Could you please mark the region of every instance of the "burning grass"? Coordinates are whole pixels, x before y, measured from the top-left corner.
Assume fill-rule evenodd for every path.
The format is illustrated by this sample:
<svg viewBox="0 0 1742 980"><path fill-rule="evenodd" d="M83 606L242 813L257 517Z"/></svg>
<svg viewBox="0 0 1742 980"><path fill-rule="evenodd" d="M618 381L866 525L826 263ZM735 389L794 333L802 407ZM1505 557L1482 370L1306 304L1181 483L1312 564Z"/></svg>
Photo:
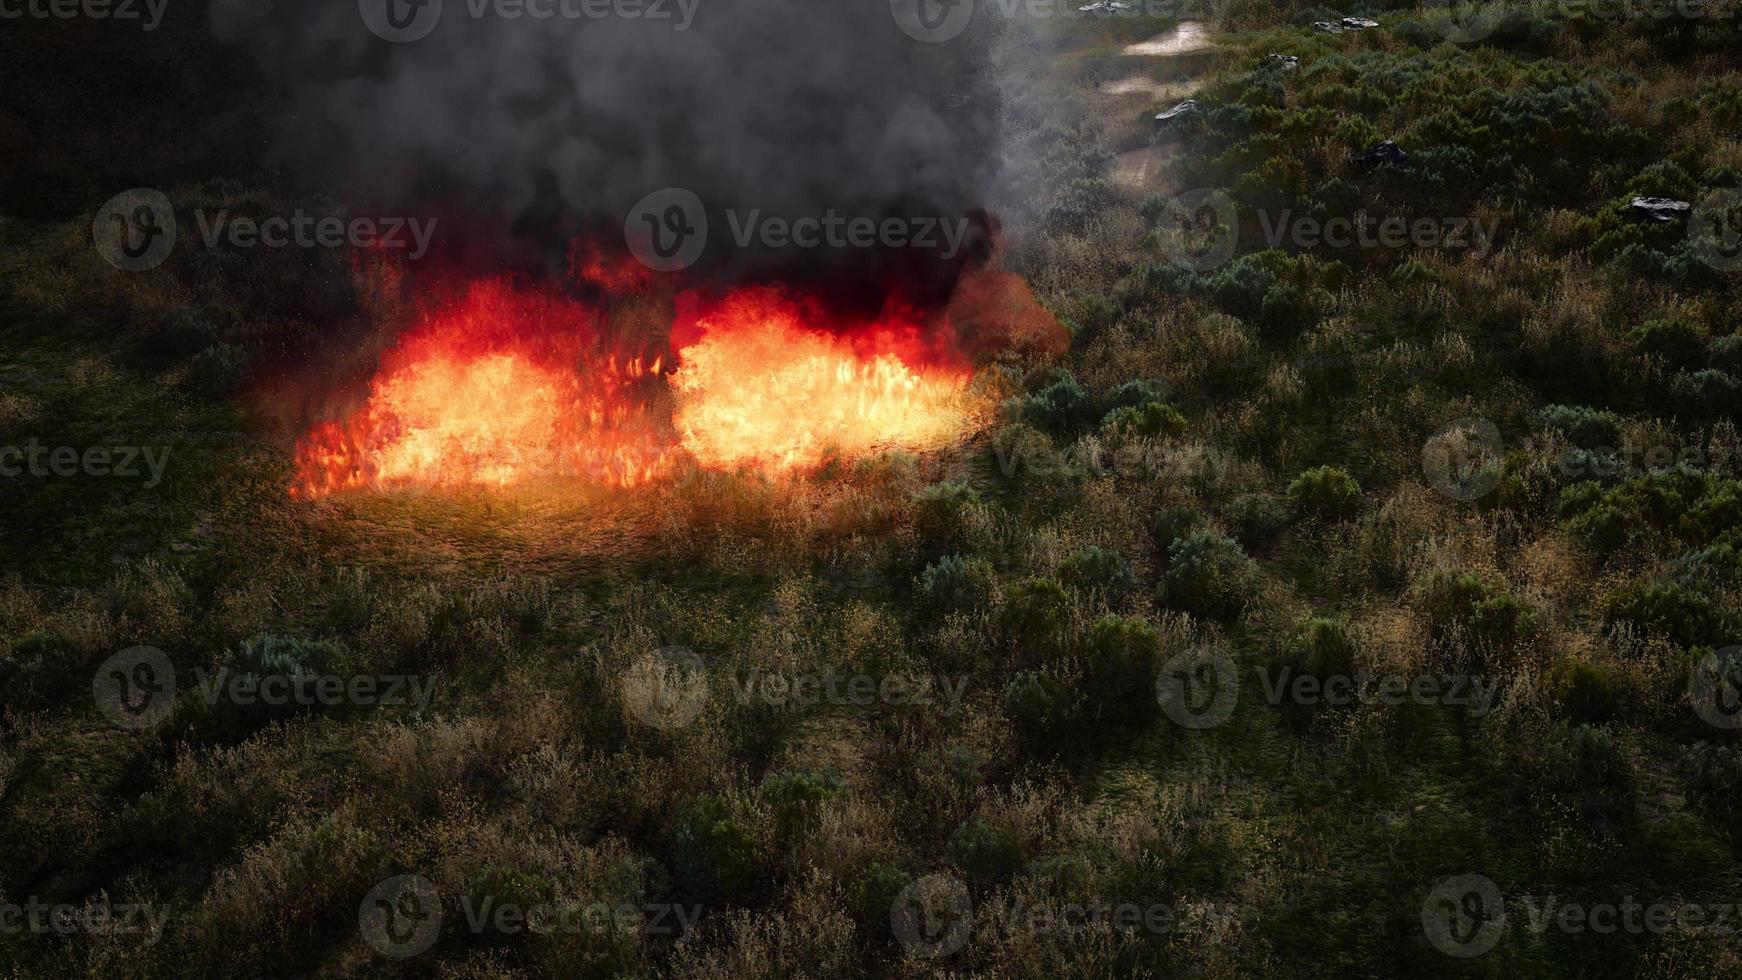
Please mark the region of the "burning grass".
<svg viewBox="0 0 1742 980"><path fill-rule="evenodd" d="M968 393L973 371L965 358L935 349L914 315L891 311L864 323L834 323L820 306L771 287L736 290L682 328L686 341L669 358L664 351L623 352L612 339L602 311L550 291L489 279L428 311L383 358L361 406L343 418L314 424L296 446L292 497L313 500L346 490L461 487L501 488L551 476L622 488L667 478L679 465L784 473L889 450L926 451L944 448L968 434L985 414L983 400Z"/></svg>

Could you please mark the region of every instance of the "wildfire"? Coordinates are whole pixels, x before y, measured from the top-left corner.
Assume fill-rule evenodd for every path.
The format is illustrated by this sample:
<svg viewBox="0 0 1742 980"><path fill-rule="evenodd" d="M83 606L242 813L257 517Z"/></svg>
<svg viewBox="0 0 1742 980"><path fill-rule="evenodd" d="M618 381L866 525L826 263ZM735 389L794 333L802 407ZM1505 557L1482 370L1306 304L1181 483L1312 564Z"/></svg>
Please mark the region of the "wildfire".
<svg viewBox="0 0 1742 980"><path fill-rule="evenodd" d="M772 289L737 293L715 314L698 322L704 337L681 351L679 368L670 380L678 398L673 420L685 449L706 466L756 465L778 470L819 464L832 452L855 456L893 447L921 450L942 447L960 435L966 424L965 390L970 376L965 370L923 369L907 363L890 347L916 347L917 331L899 324L880 324L851 336L866 338L857 350L852 341L806 328L800 306Z"/></svg>
<svg viewBox="0 0 1742 980"><path fill-rule="evenodd" d="M430 313L384 356L363 404L344 419L316 424L297 445L293 497L313 500L342 490L462 486L504 487L547 476L565 476L624 488L667 477L682 460L708 467L757 467L774 473L817 465L834 453L856 456L888 448L935 449L959 437L971 423L967 367L928 356L917 326L897 314L832 332L814 327L823 313L774 289L739 290L685 328L693 337L670 361L657 355L606 355L598 312L553 293L526 290L503 282L483 282Z"/></svg>
<svg viewBox="0 0 1742 980"><path fill-rule="evenodd" d="M478 283L454 305L436 312L386 356L362 408L343 421L318 424L297 446L293 496L312 499L345 489L467 485L504 486L543 476L576 476L612 485L633 486L658 477L670 469L670 441L659 437L637 386L661 375L661 360L602 358L591 349L596 322L591 311L560 298L517 291L502 282Z"/></svg>

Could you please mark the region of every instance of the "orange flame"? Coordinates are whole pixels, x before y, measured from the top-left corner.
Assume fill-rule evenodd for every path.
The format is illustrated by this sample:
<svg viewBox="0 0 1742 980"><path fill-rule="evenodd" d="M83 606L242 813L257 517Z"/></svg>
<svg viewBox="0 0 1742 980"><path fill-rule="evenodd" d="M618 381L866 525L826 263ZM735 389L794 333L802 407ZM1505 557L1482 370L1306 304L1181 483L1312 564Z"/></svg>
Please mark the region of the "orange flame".
<svg viewBox="0 0 1742 980"><path fill-rule="evenodd" d="M680 367L670 379L678 400L673 419L684 447L705 466L756 465L773 471L817 465L834 452L855 457L887 448L937 449L959 437L967 423L966 387L970 376L966 370L915 368L889 347L916 347L917 330L897 324L880 324L855 336L871 338L876 350L856 350L852 341L805 328L799 306L771 289L734 294L718 312L697 322L704 337L681 352Z"/></svg>
<svg viewBox="0 0 1742 980"><path fill-rule="evenodd" d="M384 357L361 407L345 419L317 424L297 443L292 497L312 500L345 490L468 486L503 487L553 475L626 488L665 478L685 459L705 467L753 466L773 473L818 465L834 454L858 456L890 448L924 451L948 445L972 425L967 366L930 363L917 326L896 314L839 335L810 327L821 314L772 289L738 290L688 328L697 337L677 352L674 371L658 355L618 357L600 353L598 313L553 293L520 290L505 282L484 282L429 314Z"/></svg>
<svg viewBox="0 0 1742 980"><path fill-rule="evenodd" d="M477 485L502 487L545 476L576 476L616 486L635 486L664 474L671 464L669 440L660 438L635 387L661 373L661 360L601 358L590 349L596 322L591 312L561 298L518 292L503 282L476 284L456 305L439 311L392 350L371 383L366 404L346 421L317 424L298 445L292 496L308 500L346 489Z"/></svg>

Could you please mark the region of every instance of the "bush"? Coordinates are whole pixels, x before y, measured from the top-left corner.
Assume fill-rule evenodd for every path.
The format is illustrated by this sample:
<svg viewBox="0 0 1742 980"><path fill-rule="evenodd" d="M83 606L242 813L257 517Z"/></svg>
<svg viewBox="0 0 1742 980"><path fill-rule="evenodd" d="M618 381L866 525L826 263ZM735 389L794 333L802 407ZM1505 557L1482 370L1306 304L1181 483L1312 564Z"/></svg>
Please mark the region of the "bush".
<svg viewBox="0 0 1742 980"><path fill-rule="evenodd" d="M1319 678L1354 676L1356 668L1357 645L1344 620L1313 616L1299 627L1293 642L1293 661L1297 672Z"/></svg>
<svg viewBox="0 0 1742 980"><path fill-rule="evenodd" d="M1625 684L1612 669L1583 660L1570 660L1557 665L1548 678L1549 689L1569 719L1577 724L1602 724L1618 719L1623 713L1628 694Z"/></svg>
<svg viewBox="0 0 1742 980"><path fill-rule="evenodd" d="M1051 579L1032 577L1007 586L1001 618L1002 631L1007 644L1019 651L1018 662L1029 663L1043 661L1056 657L1063 652L1072 609L1071 600L1063 588Z"/></svg>
<svg viewBox="0 0 1742 980"><path fill-rule="evenodd" d="M1619 420L1613 413L1583 406L1549 405L1538 412L1537 421L1539 426L1563 433L1574 445L1587 450L1614 449L1619 441Z"/></svg>
<svg viewBox="0 0 1742 980"><path fill-rule="evenodd" d="M1069 728L1076 718L1077 698L1075 692L1049 674L1030 670L1016 673L1006 685L1002 699L1004 712L1024 736L1035 742L1052 742Z"/></svg>
<svg viewBox="0 0 1742 980"><path fill-rule="evenodd" d="M1230 502L1225 510L1225 517L1234 528L1238 540L1249 550L1258 550L1268 546L1289 523L1288 511L1281 501L1268 495L1258 494L1248 494L1236 498Z"/></svg>
<svg viewBox="0 0 1742 980"><path fill-rule="evenodd" d="M1679 412L1695 418L1717 418L1736 414L1742 407L1742 383L1728 373L1712 369L1684 372L1675 376L1671 383L1671 403Z"/></svg>
<svg viewBox="0 0 1742 980"><path fill-rule="evenodd" d="M1122 407L1113 410L1106 415L1101 424L1102 430L1110 434L1129 435L1133 434L1159 438L1171 438L1183 434L1188 427L1188 421L1175 407L1162 402L1149 402L1140 407Z"/></svg>
<svg viewBox="0 0 1742 980"><path fill-rule="evenodd" d="M1108 615L1093 625L1084 641L1079 659L1082 665L1081 688L1087 699L1087 708L1101 719L1111 721L1130 721L1146 716L1157 704L1155 689L1161 638L1152 626L1140 619Z"/></svg>
<svg viewBox="0 0 1742 980"><path fill-rule="evenodd" d="M1087 392L1068 370L1059 369L1054 381L1019 401L1019 414L1022 419L1035 427L1060 435L1072 434L1088 426L1095 417L1093 402Z"/></svg>
<svg viewBox="0 0 1742 980"><path fill-rule="evenodd" d="M1419 606L1426 619L1430 643L1473 659L1477 668L1490 661L1492 653L1513 648L1533 638L1538 630L1536 614L1527 604L1492 588L1475 574L1439 571L1430 575L1420 589Z"/></svg>
<svg viewBox="0 0 1742 980"><path fill-rule="evenodd" d="M1181 506L1165 508L1157 512L1152 523L1154 541L1158 550L1165 556L1175 542L1203 524L1205 520L1204 516L1195 508Z"/></svg>
<svg viewBox="0 0 1742 980"><path fill-rule="evenodd" d="M776 825L783 840L789 842L814 826L823 802L845 797L847 793L838 775L831 770L820 773L798 773L768 778L761 787L759 795L773 810Z"/></svg>
<svg viewBox="0 0 1742 980"><path fill-rule="evenodd" d="M755 838L749 826L735 814L728 800L715 796L704 796L696 800L682 815L674 837L674 867L678 877L691 887L713 896L724 898L742 894L757 878L759 864Z"/></svg>
<svg viewBox="0 0 1742 980"><path fill-rule="evenodd" d="M1618 593L1609 600L1604 620L1610 627L1626 623L1649 635L1663 636L1684 647L1719 645L1725 640L1723 617L1708 598L1677 585L1646 584L1633 586Z"/></svg>
<svg viewBox="0 0 1742 980"><path fill-rule="evenodd" d="M1709 366L1713 369L1723 372L1733 377L1742 376L1742 333L1713 339L1709 347Z"/></svg>
<svg viewBox="0 0 1742 980"><path fill-rule="evenodd" d="M1021 851L1014 832L1007 828L995 825L974 817L960 825L950 838L949 847L952 860L968 875L981 882L997 882L1007 880L1021 866Z"/></svg>
<svg viewBox="0 0 1742 980"><path fill-rule="evenodd" d="M17 640L7 654L0 658L0 705L18 711L42 710L73 697L81 687L88 693L91 680L80 656L60 637L45 633L35 633Z"/></svg>
<svg viewBox="0 0 1742 980"><path fill-rule="evenodd" d="M1212 619L1231 619L1240 612L1254 587L1256 571L1250 560L1237 542L1218 532L1198 531L1176 541L1169 550L1168 565L1162 580L1161 598L1170 607Z"/></svg>
<svg viewBox="0 0 1742 980"><path fill-rule="evenodd" d="M1699 329L1681 319L1659 319L1646 322L1631 330L1627 338L1637 352L1658 358L1676 367L1687 369L1700 367L1706 359L1707 338Z"/></svg>
<svg viewBox="0 0 1742 980"><path fill-rule="evenodd" d="M1102 400L1102 413L1110 413L1122 408L1139 408L1152 403L1165 403L1168 399L1167 385L1162 381L1149 379L1139 379L1121 383L1110 390Z"/></svg>
<svg viewBox="0 0 1742 980"><path fill-rule="evenodd" d="M925 567L920 578L920 591L927 609L942 612L969 610L986 601L996 587L996 573L985 559L947 556Z"/></svg>
<svg viewBox="0 0 1742 980"><path fill-rule="evenodd" d="M1115 599L1124 595L1134 585L1134 579L1129 565L1120 553L1114 550L1092 546L1076 553L1063 563L1060 574L1066 585L1085 592L1096 591Z"/></svg>
<svg viewBox="0 0 1742 980"><path fill-rule="evenodd" d="M1352 516L1360 507L1361 487L1343 468L1322 466L1302 472L1288 488L1288 496L1296 508L1306 516L1334 520Z"/></svg>
<svg viewBox="0 0 1742 980"><path fill-rule="evenodd" d="M964 542L972 510L980 505L981 498L977 491L965 483L947 480L921 489L916 496L915 529L923 540L959 545Z"/></svg>

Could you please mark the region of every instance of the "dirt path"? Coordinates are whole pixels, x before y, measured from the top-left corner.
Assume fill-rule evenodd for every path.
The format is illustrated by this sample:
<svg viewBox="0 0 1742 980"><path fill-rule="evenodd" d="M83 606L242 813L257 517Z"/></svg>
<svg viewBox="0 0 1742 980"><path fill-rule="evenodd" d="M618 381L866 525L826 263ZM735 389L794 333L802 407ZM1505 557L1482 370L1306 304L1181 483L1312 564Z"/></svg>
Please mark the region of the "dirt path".
<svg viewBox="0 0 1742 980"><path fill-rule="evenodd" d="M1175 67L1189 70L1190 57L1212 50L1214 30L1210 25L1196 21L1182 21L1175 28L1121 49L1121 54L1129 58L1145 59L1144 70L1099 87L1100 94L1123 99L1140 98L1164 108L1192 96L1201 86L1201 78L1189 78L1168 82L1153 78L1156 67ZM1171 144L1141 146L1118 154L1108 175L1116 184L1135 190L1166 193L1165 176L1167 165L1178 151Z"/></svg>

